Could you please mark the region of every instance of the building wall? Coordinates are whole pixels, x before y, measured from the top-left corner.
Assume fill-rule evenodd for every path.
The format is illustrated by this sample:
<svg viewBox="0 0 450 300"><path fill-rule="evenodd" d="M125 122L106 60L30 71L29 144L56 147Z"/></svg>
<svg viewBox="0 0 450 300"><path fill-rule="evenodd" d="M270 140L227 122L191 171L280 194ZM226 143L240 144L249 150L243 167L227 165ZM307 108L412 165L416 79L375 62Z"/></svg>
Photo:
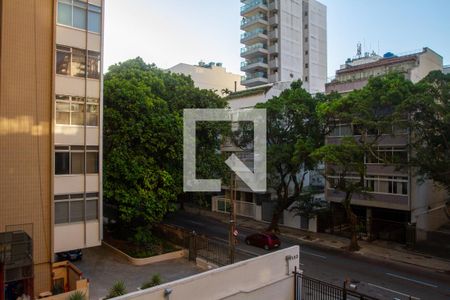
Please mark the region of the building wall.
<svg viewBox="0 0 450 300"><path fill-rule="evenodd" d="M244 90L242 89L246 88L240 84L241 80L241 76L239 74L235 74L228 72L223 67L213 66L210 68L208 68L181 63L169 69L168 70L174 73L183 74L191 77L194 82L195 86L201 89L215 90L218 95L223 96L222 89L227 89L233 92L235 91L235 82L236 84L236 91Z"/></svg>
<svg viewBox="0 0 450 300"><path fill-rule="evenodd" d="M446 65L448 66L444 66L443 71L444 74L450 74L450 66Z"/></svg>
<svg viewBox="0 0 450 300"><path fill-rule="evenodd" d="M171 300L186 299L194 299L199 300L208 299L231 299L235 300L254 299L263 299L294 300L294 277L293 272L296 267L299 271L299 262L300 251L299 246L295 246L284 249L261 256L247 260L168 283L163 284L153 288L128 294L115 299L132 299L161 300L170 298ZM165 289L172 290L168 298L164 296Z"/></svg>
<svg viewBox="0 0 450 300"><path fill-rule="evenodd" d="M425 77L432 71L438 70L442 72L443 66L443 57L438 54L432 50L428 48L424 48L424 52L418 55L418 63L417 67L412 69L410 73L409 78L414 84L419 81Z"/></svg>
<svg viewBox="0 0 450 300"><path fill-rule="evenodd" d="M308 27L307 32L308 42L305 46L309 54L304 56L308 57L308 68L305 68L305 76L309 76L307 82L305 77L303 79L308 86L310 93L323 93L325 90L325 86L327 78L327 11L326 6L315 0L308 0Z"/></svg>
<svg viewBox="0 0 450 300"><path fill-rule="evenodd" d="M54 36L54 0L15 0L13 1L2 1L0 69L0 218L0 231L23 229L33 238L33 257L35 265L35 293L50 290L52 247L51 197L52 175L52 151L51 121L52 113L52 87Z"/></svg>
<svg viewBox="0 0 450 300"><path fill-rule="evenodd" d="M304 45L303 40L303 9L302 0L280 0L279 21L279 29L280 37L279 42L280 46L279 59L280 64L278 81L291 81L301 79L303 79L303 67L304 63L303 58Z"/></svg>

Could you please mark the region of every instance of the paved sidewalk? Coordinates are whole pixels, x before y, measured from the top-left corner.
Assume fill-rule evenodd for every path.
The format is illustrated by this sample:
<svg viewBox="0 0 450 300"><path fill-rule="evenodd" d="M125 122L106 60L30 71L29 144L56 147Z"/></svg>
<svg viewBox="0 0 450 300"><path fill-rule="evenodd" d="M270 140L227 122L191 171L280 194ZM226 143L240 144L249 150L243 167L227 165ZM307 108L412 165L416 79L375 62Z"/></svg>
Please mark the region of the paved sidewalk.
<svg viewBox="0 0 450 300"><path fill-rule="evenodd" d="M421 267L435 270L441 272L445 272L450 274L450 261L403 249L403 245L394 242L378 241L369 242L363 241L358 241L361 249L354 254L378 259L387 260L414 265ZM314 245L321 247L337 249L343 251L347 251L345 249L349 242L347 238L324 233L316 233L308 232L303 230L280 226L281 235L298 241L302 243ZM264 231L267 227L267 223L243 217L237 217L238 226L260 231ZM228 222L228 215L209 211L197 208L186 206L185 208L187 212L194 213L218 219L224 222Z"/></svg>

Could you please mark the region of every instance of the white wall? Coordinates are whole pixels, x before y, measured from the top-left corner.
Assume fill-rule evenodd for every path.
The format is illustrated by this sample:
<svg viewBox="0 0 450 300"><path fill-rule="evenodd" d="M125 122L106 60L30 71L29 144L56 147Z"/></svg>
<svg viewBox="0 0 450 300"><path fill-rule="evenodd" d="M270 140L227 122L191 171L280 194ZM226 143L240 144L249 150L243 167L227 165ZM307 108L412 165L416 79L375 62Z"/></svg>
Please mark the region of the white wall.
<svg viewBox="0 0 450 300"><path fill-rule="evenodd" d="M300 250L299 246L295 246L285 249L216 269L168 283L149 289L132 293L114 299L160 300L171 299L169 300L190 299L200 300L223 299L263 299L294 300L294 281L293 272L295 268L299 269L299 262ZM171 289L170 298L164 297L164 289Z"/></svg>

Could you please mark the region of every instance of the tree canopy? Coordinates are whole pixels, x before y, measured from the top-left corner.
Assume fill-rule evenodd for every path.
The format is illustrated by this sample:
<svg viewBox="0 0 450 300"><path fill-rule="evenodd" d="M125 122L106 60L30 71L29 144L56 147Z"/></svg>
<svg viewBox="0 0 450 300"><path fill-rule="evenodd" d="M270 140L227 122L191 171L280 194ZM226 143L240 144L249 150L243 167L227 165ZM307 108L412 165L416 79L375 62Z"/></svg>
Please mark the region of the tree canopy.
<svg viewBox="0 0 450 300"><path fill-rule="evenodd" d="M139 57L111 66L105 76L104 85L104 191L105 201L118 207L120 220L129 224L147 225L160 221L167 211L171 210L173 204L182 192L182 166L183 124L182 117L184 108L223 108L227 103L213 92L196 88L191 78L158 69L155 65L147 64ZM221 128L212 124L204 124L199 126L197 146L203 150L199 152L200 160L208 166L197 171L200 177L217 177L220 170L220 158L217 153L220 143L219 135Z"/></svg>

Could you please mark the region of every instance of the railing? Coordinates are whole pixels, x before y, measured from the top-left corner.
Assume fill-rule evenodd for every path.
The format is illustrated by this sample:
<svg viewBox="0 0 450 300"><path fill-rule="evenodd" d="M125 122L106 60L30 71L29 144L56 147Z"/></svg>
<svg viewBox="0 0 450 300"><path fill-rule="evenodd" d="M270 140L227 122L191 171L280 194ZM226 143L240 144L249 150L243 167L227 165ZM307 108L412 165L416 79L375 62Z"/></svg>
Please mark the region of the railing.
<svg viewBox="0 0 450 300"><path fill-rule="evenodd" d="M242 12L240 13L245 13L245 12L250 10L257 6L262 5L266 6L267 5L267 1L265 0L255 0L241 7L240 11Z"/></svg>
<svg viewBox="0 0 450 300"><path fill-rule="evenodd" d="M240 216L249 217L254 218L256 215L256 208L255 204L251 202L241 201L235 201L236 207L236 214ZM212 197L212 211L223 213L230 213L231 203L230 204L230 199L228 199L223 196L216 196Z"/></svg>
<svg viewBox="0 0 450 300"><path fill-rule="evenodd" d="M295 290L296 292L295 299L302 300L314 300L318 299L323 300L336 300L349 299L372 300L378 300L378 298L367 295L348 289L345 282L342 287L337 286L320 280L305 276L300 273L295 273Z"/></svg>
<svg viewBox="0 0 450 300"><path fill-rule="evenodd" d="M267 21L267 16L266 16L263 14L258 14L247 18L243 18L243 20L241 22L241 26L244 26L249 24L253 22L255 22L261 20Z"/></svg>
<svg viewBox="0 0 450 300"><path fill-rule="evenodd" d="M253 50L262 49L267 49L267 46L265 44L261 43L257 43L248 47L241 48L241 54L247 53L253 51Z"/></svg>
<svg viewBox="0 0 450 300"><path fill-rule="evenodd" d="M254 79L259 78L263 78L267 79L267 74L263 72L256 72L250 75L244 76L241 77L241 81L251 80Z"/></svg>
<svg viewBox="0 0 450 300"><path fill-rule="evenodd" d="M249 60L247 60L243 62L241 62L241 68L243 68L253 64L259 63L263 63L267 64L267 59L263 58L264 57L260 57L255 59Z"/></svg>
<svg viewBox="0 0 450 300"><path fill-rule="evenodd" d="M241 34L241 40L249 38L256 36L260 34L262 34L266 35L267 33L267 31L261 28L258 28L254 30L249 32L244 32L246 33Z"/></svg>

